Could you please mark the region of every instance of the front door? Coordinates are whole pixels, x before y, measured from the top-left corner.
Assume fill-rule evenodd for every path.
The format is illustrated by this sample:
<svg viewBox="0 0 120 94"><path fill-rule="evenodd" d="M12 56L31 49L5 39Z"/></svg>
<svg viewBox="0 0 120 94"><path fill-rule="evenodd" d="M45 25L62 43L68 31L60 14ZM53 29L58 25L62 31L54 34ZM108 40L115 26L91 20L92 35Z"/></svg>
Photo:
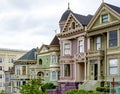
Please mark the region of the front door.
<svg viewBox="0 0 120 94"><path fill-rule="evenodd" d="M94 64L94 69L93 67L94 71L93 69L94 80L97 80L98 78L98 64Z"/></svg>

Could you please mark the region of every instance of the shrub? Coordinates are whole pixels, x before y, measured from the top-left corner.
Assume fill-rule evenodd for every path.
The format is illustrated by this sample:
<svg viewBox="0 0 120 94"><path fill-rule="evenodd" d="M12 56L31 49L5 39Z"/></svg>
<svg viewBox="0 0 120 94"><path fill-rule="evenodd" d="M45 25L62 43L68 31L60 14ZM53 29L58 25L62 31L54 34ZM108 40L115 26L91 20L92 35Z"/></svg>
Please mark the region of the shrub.
<svg viewBox="0 0 120 94"><path fill-rule="evenodd" d="M91 91L82 90L72 89L74 90L70 90L65 93L66 94L100 94L100 92L96 91L89 90Z"/></svg>
<svg viewBox="0 0 120 94"><path fill-rule="evenodd" d="M45 92L47 88L48 89L55 89L57 87L52 83L47 83L42 86L41 87L42 91Z"/></svg>
<svg viewBox="0 0 120 94"><path fill-rule="evenodd" d="M96 91L105 92L109 92L110 90L110 88L108 87L98 87L97 86Z"/></svg>

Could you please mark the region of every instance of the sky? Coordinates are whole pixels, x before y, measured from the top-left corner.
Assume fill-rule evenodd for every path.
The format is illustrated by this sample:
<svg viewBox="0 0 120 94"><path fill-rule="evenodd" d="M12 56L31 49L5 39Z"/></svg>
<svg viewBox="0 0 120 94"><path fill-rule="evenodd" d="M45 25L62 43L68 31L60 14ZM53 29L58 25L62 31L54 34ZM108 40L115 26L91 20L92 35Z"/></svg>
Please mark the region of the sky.
<svg viewBox="0 0 120 94"><path fill-rule="evenodd" d="M59 27L59 21L63 13L67 10L68 6L68 1L70 4L70 9L74 12L79 14L86 15L90 14L94 15L99 6L101 5L102 1L103 0L0 0L0 48L16 49L23 50L29 50L33 48L39 47L40 48L42 44L47 44L48 46L56 34L55 31L58 33L60 32ZM115 5L120 7L120 0L104 0L104 2Z"/></svg>

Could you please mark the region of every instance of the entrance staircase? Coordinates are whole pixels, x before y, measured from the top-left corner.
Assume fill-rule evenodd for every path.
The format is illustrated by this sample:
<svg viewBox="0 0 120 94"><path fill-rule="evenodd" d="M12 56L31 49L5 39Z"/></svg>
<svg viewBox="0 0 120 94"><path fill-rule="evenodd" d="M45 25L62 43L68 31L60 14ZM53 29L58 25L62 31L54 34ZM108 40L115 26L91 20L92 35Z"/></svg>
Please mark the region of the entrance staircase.
<svg viewBox="0 0 120 94"><path fill-rule="evenodd" d="M94 80L89 80L85 82L81 85L80 83L79 85L79 89L90 90L96 90L96 88L100 86L100 81Z"/></svg>

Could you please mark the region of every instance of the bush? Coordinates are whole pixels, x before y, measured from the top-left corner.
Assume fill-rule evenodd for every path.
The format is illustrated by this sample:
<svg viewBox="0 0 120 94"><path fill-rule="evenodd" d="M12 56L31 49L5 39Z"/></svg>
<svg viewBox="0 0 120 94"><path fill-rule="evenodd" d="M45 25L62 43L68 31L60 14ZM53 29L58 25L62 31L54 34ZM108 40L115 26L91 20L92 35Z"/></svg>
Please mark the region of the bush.
<svg viewBox="0 0 120 94"><path fill-rule="evenodd" d="M65 93L66 94L100 94L100 92L96 91L89 90L91 91L82 90L72 89L74 90L70 90Z"/></svg>
<svg viewBox="0 0 120 94"><path fill-rule="evenodd" d="M52 83L47 83L42 86L41 87L42 91L45 92L47 88L48 89L55 89L57 87Z"/></svg>
<svg viewBox="0 0 120 94"><path fill-rule="evenodd" d="M108 87L98 87L97 86L96 91L105 92L109 92L110 90L110 88Z"/></svg>

